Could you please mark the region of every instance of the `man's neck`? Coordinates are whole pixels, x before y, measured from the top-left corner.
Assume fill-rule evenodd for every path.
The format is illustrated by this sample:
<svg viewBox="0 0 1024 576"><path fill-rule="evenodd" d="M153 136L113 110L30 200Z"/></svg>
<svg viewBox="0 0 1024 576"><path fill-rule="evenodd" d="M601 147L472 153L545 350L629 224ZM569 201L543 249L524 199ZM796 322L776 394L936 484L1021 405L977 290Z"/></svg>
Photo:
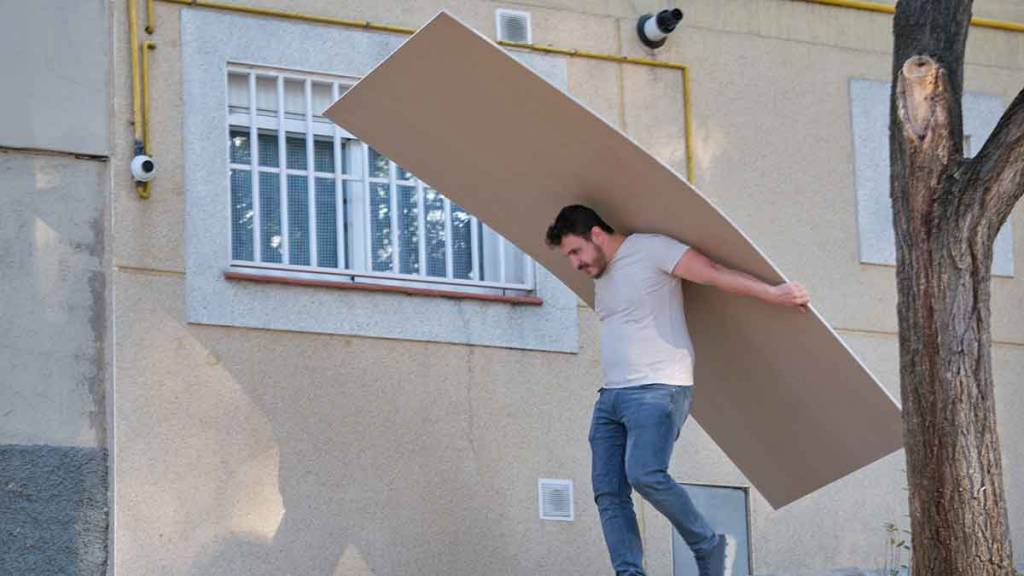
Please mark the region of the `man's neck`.
<svg viewBox="0 0 1024 576"><path fill-rule="evenodd" d="M615 256L622 244L626 238L626 236L617 232L608 237L608 245L605 250L607 260L609 262L614 259Z"/></svg>

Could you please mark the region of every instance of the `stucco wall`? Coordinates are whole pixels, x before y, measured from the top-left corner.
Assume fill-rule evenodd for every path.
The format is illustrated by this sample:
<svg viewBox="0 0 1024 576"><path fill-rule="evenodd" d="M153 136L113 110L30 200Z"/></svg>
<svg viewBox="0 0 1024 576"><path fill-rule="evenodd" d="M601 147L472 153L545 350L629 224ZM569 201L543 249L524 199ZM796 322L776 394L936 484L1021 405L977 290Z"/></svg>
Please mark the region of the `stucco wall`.
<svg viewBox="0 0 1024 576"><path fill-rule="evenodd" d="M162 168L148 201L138 201L126 178L115 173L116 407L116 570L121 574L315 573L320 574L595 574L609 571L589 483L587 425L599 377L596 316L585 308L578 309L579 351L571 354L437 343L198 325L186 323L185 223L179 7L158 2L153 66L153 151ZM664 49L652 56L634 39L637 8L656 8L656 2L554 1L515 5L532 12L535 43L686 63L691 69L697 185L791 277L807 285L815 305L889 390L899 395L894 268L859 263L849 78L887 79L891 65L889 17L780 0L704 0L688 3L686 21ZM793 574L850 567L877 568L882 559L885 521L906 525L902 453L895 454L776 512L754 491L752 523L755 573ZM682 84L679 72L573 58L566 60L569 92L681 172L685 166ZM1024 532L1024 449L1012 439L1024 437L1024 427L1010 416L1024 409L1016 378L1024 369L1024 324L1019 321L1024 284L1012 277L993 279L994 361L1012 529ZM1019 37L1009 33L974 29L969 42L965 89L1011 98L1020 87ZM309 0L252 2L256 6L417 27L443 6L435 1L403 4ZM691 419L678 443L672 470L679 480L734 484L747 482ZM574 479L577 517L574 522L543 522L536 517L536 481L539 476ZM669 527L647 504L639 506L651 574L671 573ZM494 35L494 3L462 0L444 6L488 35ZM126 74L116 74L115 126L124 126L130 112ZM119 163L129 153L123 133L113 143ZM114 57L121 71L127 51L121 36ZM1019 209L1012 230L1024 230ZM302 288L320 296L328 288ZM1015 239L1014 258L1024 249Z"/></svg>

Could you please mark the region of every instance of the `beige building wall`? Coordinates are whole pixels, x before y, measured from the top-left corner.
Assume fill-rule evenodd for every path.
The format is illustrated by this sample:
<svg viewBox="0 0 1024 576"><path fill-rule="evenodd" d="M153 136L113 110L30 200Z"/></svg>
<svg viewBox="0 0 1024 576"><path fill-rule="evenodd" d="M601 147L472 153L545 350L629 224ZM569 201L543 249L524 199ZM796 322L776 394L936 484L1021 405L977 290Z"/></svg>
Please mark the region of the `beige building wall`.
<svg viewBox="0 0 1024 576"><path fill-rule="evenodd" d="M185 209L179 16L181 6L157 1L152 68L152 152L161 170L146 201L137 198L127 170L113 171L113 246L112 484L115 490L113 565L116 574L374 574L602 574L610 571L589 481L588 424L599 378L597 317L587 308L579 308L579 353L559 353L189 324L185 319ZM652 55L635 40L635 18L662 3L599 0L504 3L467 0L417 3L248 0L239 4L418 28L442 6L493 38L495 8L510 7L532 12L534 43L685 63L691 70L696 183L787 275L807 285L813 303L890 392L899 397L894 268L859 263L848 81L852 77L888 80L891 63L891 17L784 0L698 0L682 4L687 18L665 47ZM843 567L880 568L887 521L907 527L903 453L894 454L785 508L774 511L752 490L753 557L755 574L821 573ZM569 92L679 171L686 171L681 77L678 71L573 58L567 60ZM1024 369L1024 285L1018 277L993 279L993 355L1012 531L1024 535L1024 425L1013 416L1024 409L1019 377ZM1023 35L975 28L970 35L965 89L1000 95L1008 103L1024 83ZM682 481L748 486L747 481L691 418L678 442L671 472ZM125 2L115 2L113 166L127 166L131 153L131 108ZM574 480L576 520L548 523L537 518L537 479L545 476ZM671 575L670 527L656 511L642 503L639 507L651 575ZM977 2L978 15L1024 19L1012 2ZM1014 212L1016 270L1024 270L1021 209ZM281 287L281 297L295 298L329 288Z"/></svg>

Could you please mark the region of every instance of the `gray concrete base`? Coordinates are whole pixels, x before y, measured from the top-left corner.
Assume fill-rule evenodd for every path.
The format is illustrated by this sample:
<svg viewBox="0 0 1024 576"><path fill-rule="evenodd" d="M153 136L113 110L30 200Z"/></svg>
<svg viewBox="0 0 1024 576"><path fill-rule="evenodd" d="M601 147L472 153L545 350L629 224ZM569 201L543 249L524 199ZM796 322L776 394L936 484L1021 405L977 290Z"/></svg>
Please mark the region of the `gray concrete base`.
<svg viewBox="0 0 1024 576"><path fill-rule="evenodd" d="M0 445L0 575L102 575L106 573L108 532L107 454L105 449L49 446Z"/></svg>

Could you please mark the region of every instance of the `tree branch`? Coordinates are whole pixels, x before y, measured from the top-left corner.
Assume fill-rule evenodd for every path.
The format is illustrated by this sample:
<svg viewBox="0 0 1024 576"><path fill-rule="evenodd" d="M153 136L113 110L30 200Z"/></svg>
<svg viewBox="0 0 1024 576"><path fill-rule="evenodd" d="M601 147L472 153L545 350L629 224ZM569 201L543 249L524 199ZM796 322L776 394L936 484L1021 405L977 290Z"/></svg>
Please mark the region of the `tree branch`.
<svg viewBox="0 0 1024 576"><path fill-rule="evenodd" d="M962 181L966 188L965 192L979 201L979 225L988 224L990 239L994 239L999 229L1008 217L1017 201L1024 195L1024 90L1022 90L1008 108L978 154L969 162Z"/></svg>

